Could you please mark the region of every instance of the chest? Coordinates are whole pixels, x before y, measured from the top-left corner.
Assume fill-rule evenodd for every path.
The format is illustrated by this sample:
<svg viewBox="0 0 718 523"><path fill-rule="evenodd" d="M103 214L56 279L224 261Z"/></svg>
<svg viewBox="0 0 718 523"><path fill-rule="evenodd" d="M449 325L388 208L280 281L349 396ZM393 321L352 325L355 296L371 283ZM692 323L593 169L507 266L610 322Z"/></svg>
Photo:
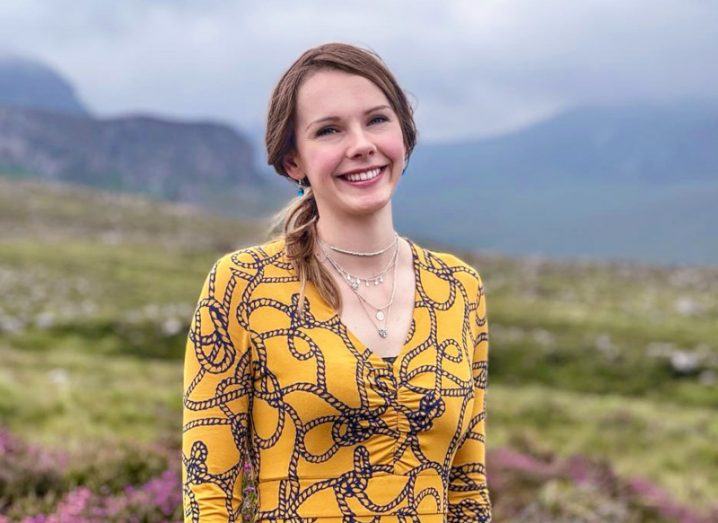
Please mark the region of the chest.
<svg viewBox="0 0 718 523"><path fill-rule="evenodd" d="M441 307L437 301L417 299L412 301L411 327L394 363L384 362L378 352L371 351L357 336L366 334L353 322L357 334L350 332L333 310L309 291L306 321L302 323L281 322L283 315L270 316L270 311L256 310L249 318L253 337L252 358L256 361L253 388L253 417L255 429L261 438L271 440L287 437L286 445L293 445L298 436L310 452L321 455L341 449L332 459L351 464L353 445L360 443L372 450L372 459L394 467L394 472L402 472L416 465L414 456L423 452L430 460L442 462L452 445L467 428L473 402L472 358L473 341L464 303L456 299L451 307ZM283 451L271 456L286 472L286 464L280 461L290 453ZM287 303L292 303L292 296L286 296ZM284 431L286 425L293 430Z"/></svg>
<svg viewBox="0 0 718 523"><path fill-rule="evenodd" d="M380 293L371 294L360 288L362 295L369 303L364 302L352 291L345 285L340 288L343 304L341 314L338 315L344 327L371 352L381 358L398 356L407 342L412 329L417 298L412 274L404 273L397 278L396 288L393 299L387 300L385 296ZM386 335L382 337L380 330L384 331ZM387 308L380 308L388 304Z"/></svg>
<svg viewBox="0 0 718 523"><path fill-rule="evenodd" d="M321 298L313 287L307 287L305 317L300 321L288 314L284 307L268 307L254 310L249 319L253 342L252 357L261 379L269 373L277 387L292 387L299 383L312 383L349 403L365 395L362 391L372 384L373 377L389 369L391 388L405 387L439 391L457 387L463 389L472 381L472 359L474 347L470 314L460 293L453 293L450 306L432 299L433 295L409 282L398 297L388 321L389 335L383 339L377 332L375 324L350 296L344 296L344 309L340 316ZM298 290L285 288L285 292L273 295L278 303L296 304ZM385 356L396 356L393 365L383 360Z"/></svg>

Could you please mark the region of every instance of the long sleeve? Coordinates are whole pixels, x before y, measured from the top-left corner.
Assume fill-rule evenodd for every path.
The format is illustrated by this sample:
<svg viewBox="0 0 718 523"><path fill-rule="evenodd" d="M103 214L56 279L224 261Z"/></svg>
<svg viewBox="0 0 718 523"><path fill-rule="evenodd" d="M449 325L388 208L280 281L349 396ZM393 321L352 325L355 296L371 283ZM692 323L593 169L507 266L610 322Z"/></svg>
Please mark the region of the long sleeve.
<svg viewBox="0 0 718 523"><path fill-rule="evenodd" d="M205 279L196 307L187 338L183 372L182 478L184 522L241 522L243 461L249 416L251 385L251 356L249 336L237 307L246 283L234 266L232 253L218 259Z"/></svg>
<svg viewBox="0 0 718 523"><path fill-rule="evenodd" d="M473 379L473 407L470 424L465 437L455 455L451 466L448 496L448 523L483 522L490 522L492 518L492 511L487 482L486 465L486 393L488 378L488 356L489 340L485 293L481 278L477 272L478 282L477 301L476 308L471 315L474 349L472 369Z"/></svg>

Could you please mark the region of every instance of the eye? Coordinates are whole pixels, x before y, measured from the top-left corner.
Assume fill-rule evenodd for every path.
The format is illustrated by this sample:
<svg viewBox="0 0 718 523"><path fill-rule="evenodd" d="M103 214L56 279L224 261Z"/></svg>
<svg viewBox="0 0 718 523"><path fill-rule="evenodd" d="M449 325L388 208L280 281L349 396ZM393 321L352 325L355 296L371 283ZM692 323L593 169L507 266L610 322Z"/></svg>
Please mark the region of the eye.
<svg viewBox="0 0 718 523"><path fill-rule="evenodd" d="M328 134L324 131L332 130L336 130L332 127L325 127L321 129L316 133L316 136L322 136L326 134Z"/></svg>
<svg viewBox="0 0 718 523"><path fill-rule="evenodd" d="M330 127L325 127L320 129L316 134L317 137L329 134L327 131L334 131L337 129L336 128L329 126ZM390 120L386 117L382 115L378 115L376 116L370 120L370 123L375 122L373 121L378 120L381 122L385 122Z"/></svg>

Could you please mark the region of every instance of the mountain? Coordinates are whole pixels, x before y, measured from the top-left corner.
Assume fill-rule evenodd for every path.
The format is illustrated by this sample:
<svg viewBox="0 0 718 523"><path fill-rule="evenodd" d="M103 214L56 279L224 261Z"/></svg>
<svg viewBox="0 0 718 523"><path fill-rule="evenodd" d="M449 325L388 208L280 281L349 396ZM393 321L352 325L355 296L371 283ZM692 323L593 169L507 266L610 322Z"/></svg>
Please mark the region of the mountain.
<svg viewBox="0 0 718 523"><path fill-rule="evenodd" d="M264 211L265 202L262 193L267 186L266 180L254 167L254 150L243 136L229 126L212 122L187 122L146 115L129 115L113 118L97 118L36 109L0 107L0 168L17 176L67 182L121 192L140 193L161 199L202 205L218 213L249 216Z"/></svg>
<svg viewBox="0 0 718 523"><path fill-rule="evenodd" d="M45 63L25 57L0 55L0 175L25 178L29 177L78 184L112 191L143 194L159 199L200 205L218 214L245 217L263 216L283 202L291 191L289 186L255 165L254 147L245 134L224 123L211 121L186 121L148 114L128 114L110 118L95 118L77 97L72 83Z"/></svg>
<svg viewBox="0 0 718 523"><path fill-rule="evenodd" d="M715 181L718 175L718 104L706 100L666 104L646 103L580 107L568 110L544 121L507 135L471 142L423 145L417 168L440 170L442 177L427 178L426 183L441 186L446 180L445 175L462 178L468 170L494 185L519 184L523 187L547 187L560 183L624 183L631 182L670 183L678 181Z"/></svg>
<svg viewBox="0 0 718 523"><path fill-rule="evenodd" d="M42 62L23 57L8 55L0 55L0 105L9 106L38 108L79 115L86 115L90 112L79 99L73 86L55 70Z"/></svg>
<svg viewBox="0 0 718 523"><path fill-rule="evenodd" d="M472 142L418 145L395 197L397 224L404 230L458 246L521 255L614 258L662 263L718 264L718 237L711 229L718 219L718 106L708 101L687 101L671 104L632 104L576 108L519 131L498 137Z"/></svg>

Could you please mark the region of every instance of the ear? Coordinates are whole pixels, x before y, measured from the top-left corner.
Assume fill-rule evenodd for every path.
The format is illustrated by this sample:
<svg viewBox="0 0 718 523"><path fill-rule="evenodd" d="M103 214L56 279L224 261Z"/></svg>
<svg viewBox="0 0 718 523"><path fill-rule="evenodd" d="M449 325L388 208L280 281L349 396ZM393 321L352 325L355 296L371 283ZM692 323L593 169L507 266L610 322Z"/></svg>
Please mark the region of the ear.
<svg viewBox="0 0 718 523"><path fill-rule="evenodd" d="M300 166L296 157L294 153L288 153L285 157L283 161L283 166L288 175L292 178L297 181L305 177L305 175Z"/></svg>

